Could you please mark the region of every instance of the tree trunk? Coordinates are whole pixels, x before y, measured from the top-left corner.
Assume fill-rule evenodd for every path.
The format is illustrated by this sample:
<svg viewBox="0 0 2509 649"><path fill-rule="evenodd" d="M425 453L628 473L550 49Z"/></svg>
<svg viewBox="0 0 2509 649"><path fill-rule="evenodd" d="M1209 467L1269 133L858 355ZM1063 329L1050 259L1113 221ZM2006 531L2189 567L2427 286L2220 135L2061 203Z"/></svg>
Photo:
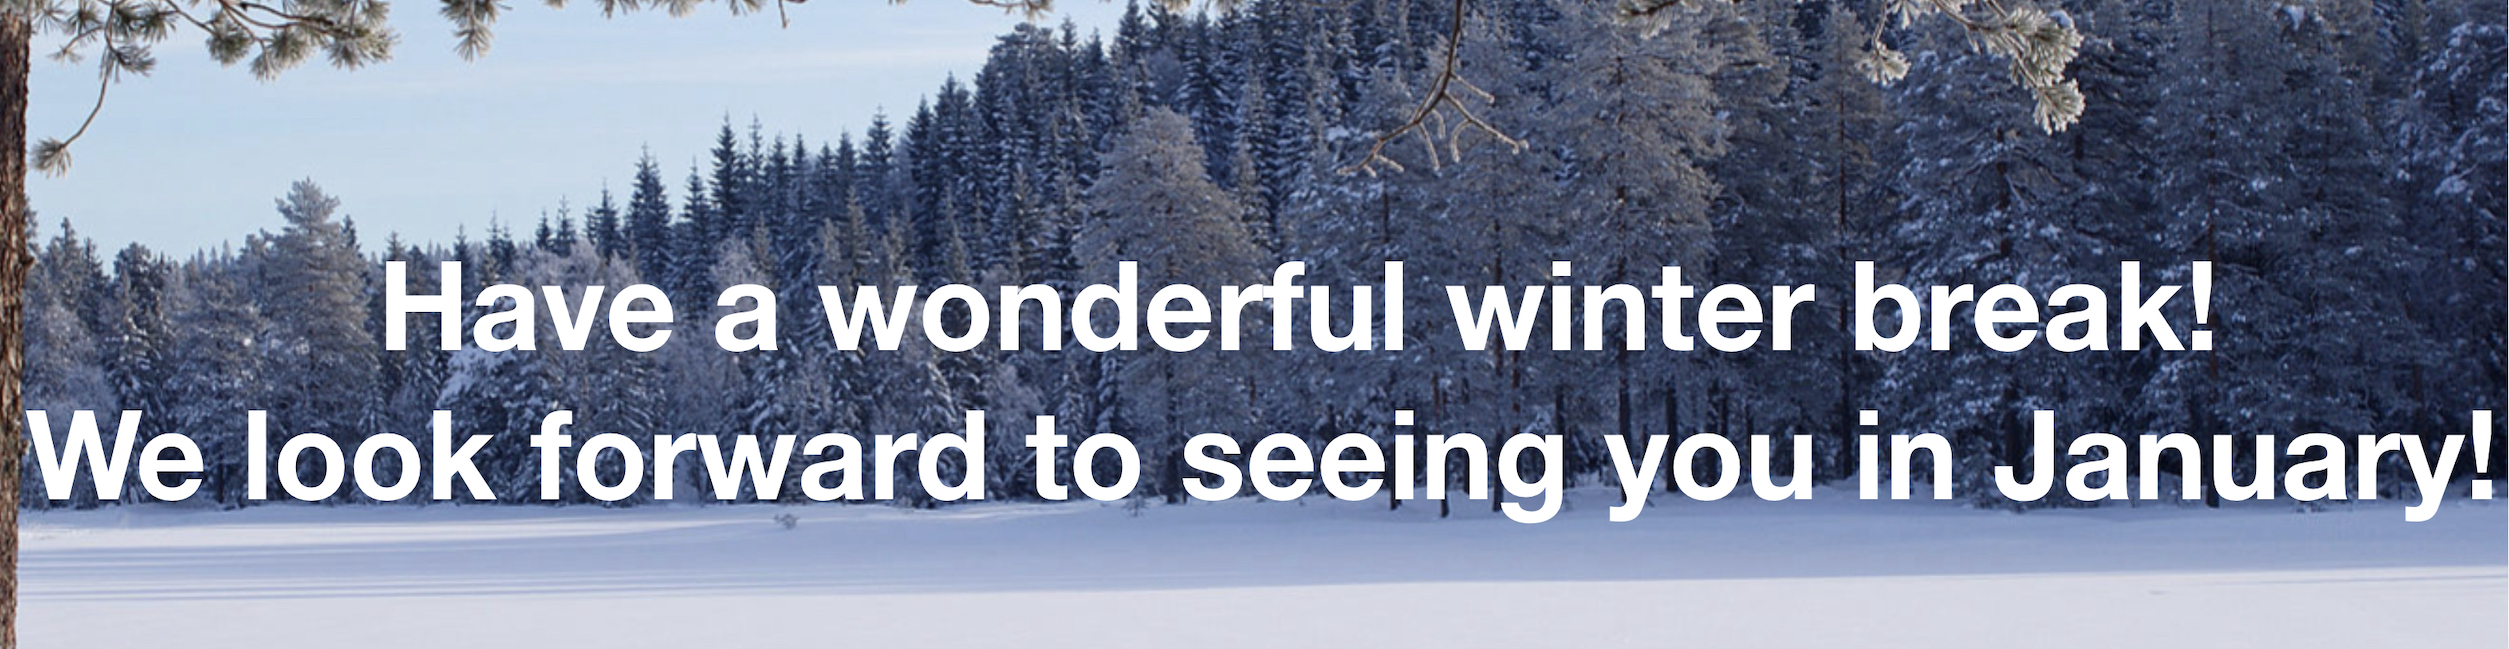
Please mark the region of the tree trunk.
<svg viewBox="0 0 2509 649"><path fill-rule="evenodd" d="M1678 377L1668 377L1665 384L1663 402L1665 427L1668 443L1675 448L1685 440L1682 431L1679 402ZM1674 466L1668 462L1663 469L1663 492L1669 495L1680 495L1679 484L1673 472L1687 467Z"/></svg>
<svg viewBox="0 0 2509 649"><path fill-rule="evenodd" d="M1567 389L1566 384L1557 384L1553 390L1552 432L1562 438L1564 448L1574 448L1573 444L1565 443L1571 436L1565 426L1564 402ZM1563 474L1562 484L1572 489L1577 486L1576 476L1583 467L1567 462L1563 459L1562 466L1546 466L1545 471ZM1562 456L1569 456L1574 454L1564 452Z"/></svg>
<svg viewBox="0 0 2509 649"><path fill-rule="evenodd" d="M32 29L27 15L0 11L0 649L14 649L17 645L17 577L20 462L25 449L21 395L24 362L23 307L28 268L32 265L25 188L26 164L26 117Z"/></svg>
<svg viewBox="0 0 2509 649"><path fill-rule="evenodd" d="M1634 438L1632 416L1632 403L1629 370L1626 360L1628 356L1625 350L1621 355L1621 361L1619 369L1617 401L1617 433L1625 448L1629 449L1634 460L1644 453L1643 448Z"/></svg>

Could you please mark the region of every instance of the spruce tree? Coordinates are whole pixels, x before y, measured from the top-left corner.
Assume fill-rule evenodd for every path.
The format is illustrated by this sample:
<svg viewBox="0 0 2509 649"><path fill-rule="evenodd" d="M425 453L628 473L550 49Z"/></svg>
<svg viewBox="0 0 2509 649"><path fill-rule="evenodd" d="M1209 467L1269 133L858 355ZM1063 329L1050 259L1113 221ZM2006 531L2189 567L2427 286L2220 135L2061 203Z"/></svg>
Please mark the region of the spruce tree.
<svg viewBox="0 0 2509 649"><path fill-rule="evenodd" d="M607 258L624 258L627 246L625 240L621 213L606 185L601 191L599 201L587 216L585 228L586 237L600 256Z"/></svg>
<svg viewBox="0 0 2509 649"><path fill-rule="evenodd" d="M172 402L167 386L171 369L170 356L175 334L172 327L170 294L174 271L172 264L136 242L115 255L109 333L105 339L105 370L122 408L158 414L152 425L143 427L144 438L173 431L162 418ZM136 489L138 475L130 477ZM136 445L144 448L144 439Z"/></svg>
<svg viewBox="0 0 2509 649"><path fill-rule="evenodd" d="M657 281L667 280L674 262L671 229L671 209L668 196L655 161L648 152L638 157L624 227L625 246L630 250L640 276Z"/></svg>

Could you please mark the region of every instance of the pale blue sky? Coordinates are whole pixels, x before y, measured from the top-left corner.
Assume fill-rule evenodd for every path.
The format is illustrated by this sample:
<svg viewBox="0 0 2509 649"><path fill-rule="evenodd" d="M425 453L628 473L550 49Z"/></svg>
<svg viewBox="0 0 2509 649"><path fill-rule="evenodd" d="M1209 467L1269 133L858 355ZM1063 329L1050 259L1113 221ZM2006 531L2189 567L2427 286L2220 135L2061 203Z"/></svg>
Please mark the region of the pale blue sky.
<svg viewBox="0 0 2509 649"><path fill-rule="evenodd" d="M880 107L898 122L949 73L971 78L994 39L1020 19L955 0L917 0L901 6L870 0L823 0L791 8L792 27L780 29L773 13L736 17L715 3L684 19L651 12L604 20L590 2L555 11L537 2L519 1L498 24L495 48L479 62L462 62L432 0L401 0L392 21L403 37L392 61L358 71L332 70L316 61L267 83L208 59L194 32L158 46L159 71L115 86L95 127L73 149L75 166L65 178L29 178L30 201L48 238L63 218L110 250L133 241L178 254L279 226L272 204L293 179L312 178L341 199L371 247L393 231L412 241L450 241L460 225L479 238L493 214L525 231L564 197L579 208L595 200L604 182L622 194L641 146L650 146L676 196L690 164L705 151L725 114L743 128L753 115L771 132L800 132L815 142L862 129ZM38 59L31 84L30 139L67 136L92 103L93 68ZM1123 4L1065 0L1060 8L1083 29L1110 29Z"/></svg>

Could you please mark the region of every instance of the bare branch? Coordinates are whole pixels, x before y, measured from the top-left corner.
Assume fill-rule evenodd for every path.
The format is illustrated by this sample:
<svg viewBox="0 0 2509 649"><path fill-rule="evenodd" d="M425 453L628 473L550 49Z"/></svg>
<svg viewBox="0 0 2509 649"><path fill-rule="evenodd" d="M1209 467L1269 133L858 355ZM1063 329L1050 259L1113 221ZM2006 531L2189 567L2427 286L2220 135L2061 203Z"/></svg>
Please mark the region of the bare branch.
<svg viewBox="0 0 2509 649"><path fill-rule="evenodd" d="M1470 109L1466 100L1468 96L1485 102L1496 101L1494 96L1462 78L1460 70L1460 47L1464 38L1468 8L1466 0L1452 0L1452 19L1440 66L1420 104L1403 123L1377 137L1361 160L1338 171L1345 175L1361 173L1376 175L1379 166L1399 172L1405 169L1385 153L1388 145L1407 135L1417 135L1423 140L1432 169L1441 166L1445 160L1461 159L1461 140L1471 132L1485 133L1510 148L1511 152L1522 152L1528 145L1477 116ZM1450 112L1456 115L1451 126L1446 123ZM1447 154L1440 154L1441 145Z"/></svg>

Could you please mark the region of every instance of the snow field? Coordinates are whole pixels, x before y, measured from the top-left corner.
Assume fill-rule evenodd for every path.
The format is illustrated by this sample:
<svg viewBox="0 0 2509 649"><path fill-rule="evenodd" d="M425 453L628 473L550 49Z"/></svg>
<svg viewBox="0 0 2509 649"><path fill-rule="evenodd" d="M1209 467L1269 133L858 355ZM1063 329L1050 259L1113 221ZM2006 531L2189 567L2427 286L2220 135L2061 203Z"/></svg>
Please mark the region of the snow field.
<svg viewBox="0 0 2509 649"><path fill-rule="evenodd" d="M589 508L272 506L227 513L158 507L32 513L27 519L23 634L29 647L124 647L181 642L194 647L720 647L829 646L1268 647L1321 643L1356 646L1917 647L2494 647L2509 645L2509 530L2502 507L2451 503L2431 523L2405 524L2386 500L2301 513L2287 505L2251 504L2219 510L2171 505L2008 514L1933 503L1861 502L1827 489L1810 502L1697 502L1665 496L1631 524L1602 521L1617 492L1585 487L1551 523L1519 525L1468 501L1439 521L1435 504L1236 501L1178 506L985 504L922 512L874 506ZM772 520L785 512L800 520L789 532Z"/></svg>

